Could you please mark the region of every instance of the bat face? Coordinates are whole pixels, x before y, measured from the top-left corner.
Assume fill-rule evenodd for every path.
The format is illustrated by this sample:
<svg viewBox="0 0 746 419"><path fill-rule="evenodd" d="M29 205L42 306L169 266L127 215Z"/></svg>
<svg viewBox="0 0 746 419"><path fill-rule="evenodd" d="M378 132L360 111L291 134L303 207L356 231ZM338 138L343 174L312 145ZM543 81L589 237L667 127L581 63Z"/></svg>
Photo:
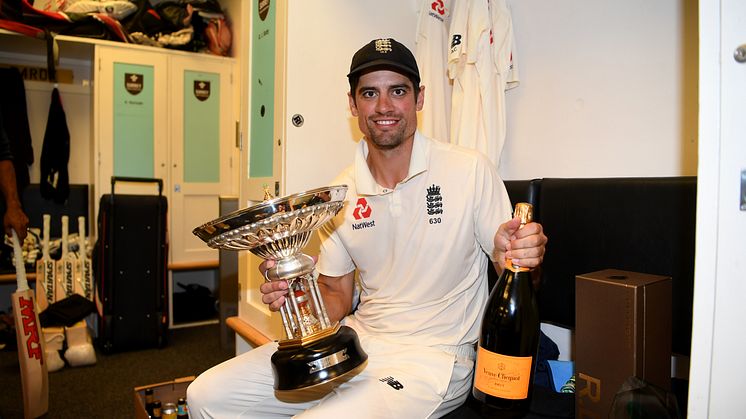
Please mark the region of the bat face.
<svg viewBox="0 0 746 419"><path fill-rule="evenodd" d="M51 218L49 214L44 214L43 219L43 225L42 258L37 263L37 272L36 302L40 312L48 307L48 305L55 302L56 276L56 269L54 260L49 256L49 235Z"/></svg>
<svg viewBox="0 0 746 419"><path fill-rule="evenodd" d="M49 260L44 261L43 284L45 288L45 295L47 302L51 303L55 301L55 296L54 292L55 288L55 276L56 272L55 265L53 260L49 259Z"/></svg>
<svg viewBox="0 0 746 419"><path fill-rule="evenodd" d="M22 291L18 291L12 295L12 303L15 320L19 362L21 370L21 382L23 390L24 417L38 417L48 412L48 378L47 367L44 361L44 342L41 337L38 318L34 308L33 290L27 289Z"/></svg>
<svg viewBox="0 0 746 419"><path fill-rule="evenodd" d="M68 257L63 260L63 281L65 293L65 298L70 296L74 293L75 271L75 264L74 255L71 259L72 254L68 254Z"/></svg>
<svg viewBox="0 0 746 419"><path fill-rule="evenodd" d="M75 293L76 279L79 276L77 267L78 263L77 259L72 252L68 254L56 262L56 288L54 298L58 301L70 296Z"/></svg>
<svg viewBox="0 0 746 419"><path fill-rule="evenodd" d="M55 297L55 301L60 301L66 297L66 290L64 278L65 273L64 266L64 260L57 260L55 263L55 271L56 269L55 278L55 289L54 293Z"/></svg>
<svg viewBox="0 0 746 419"><path fill-rule="evenodd" d="M55 262L51 259L42 259L37 262L36 276L37 280L36 293L36 301L40 312L47 308L49 304L55 302L55 292L56 282L55 284L56 273Z"/></svg>
<svg viewBox="0 0 746 419"><path fill-rule="evenodd" d="M82 259L81 262L81 280L83 292L83 296L89 300L93 300L92 262L88 259Z"/></svg>
<svg viewBox="0 0 746 419"><path fill-rule="evenodd" d="M77 262L76 293L80 294L90 301L94 301L93 290L92 263L87 253L87 246L85 233L86 229L85 217L80 216L78 219L78 230L79 234L78 239L79 246Z"/></svg>
<svg viewBox="0 0 746 419"><path fill-rule="evenodd" d="M93 302L93 273L91 260L81 253L80 257L75 259L75 293L80 295Z"/></svg>
<svg viewBox="0 0 746 419"><path fill-rule="evenodd" d="M44 260L38 260L36 266L36 300L38 304L38 308L39 312L43 311L48 305L46 299L46 295L47 291L44 283L46 278L45 271L44 272L45 266Z"/></svg>
<svg viewBox="0 0 746 419"><path fill-rule="evenodd" d="M40 339L39 328L36 315L34 311L34 302L30 291L16 293L13 303L18 306L14 311L19 317L16 321L17 336L19 344L19 351L24 350L24 356L29 360L37 360L40 365L44 365L43 350Z"/></svg>
<svg viewBox="0 0 746 419"><path fill-rule="evenodd" d="M24 412L24 417L39 417L48 411L48 371L44 360L45 352L44 348L45 344L40 333L38 316L35 310L34 291L28 287L28 283L22 257L22 251L16 232L11 229L16 267L17 291L13 293L11 297L15 321L19 361L21 372L21 381L23 390Z"/></svg>
<svg viewBox="0 0 746 419"><path fill-rule="evenodd" d="M68 216L61 216L62 233L61 244L61 258L56 262L57 272L57 294L55 297L58 301L70 296L74 293L75 271L76 260L74 255L68 251L68 225L69 221Z"/></svg>

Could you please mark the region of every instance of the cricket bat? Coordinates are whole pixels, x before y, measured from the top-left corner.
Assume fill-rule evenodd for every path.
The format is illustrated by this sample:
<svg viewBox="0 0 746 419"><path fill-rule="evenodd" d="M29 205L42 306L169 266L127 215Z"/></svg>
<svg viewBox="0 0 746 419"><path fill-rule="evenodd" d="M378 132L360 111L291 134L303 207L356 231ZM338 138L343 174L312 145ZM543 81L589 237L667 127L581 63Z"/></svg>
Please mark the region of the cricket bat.
<svg viewBox="0 0 746 419"><path fill-rule="evenodd" d="M79 255L77 261L77 269L78 273L76 279L75 288L75 292L81 295L91 301L93 301L93 283L92 262L87 254L85 217L81 216L78 219L78 233Z"/></svg>
<svg viewBox="0 0 746 419"><path fill-rule="evenodd" d="M68 251L69 243L68 245L69 216L61 216L62 235L61 242L61 257L57 262L57 289L55 297L57 301L61 300L70 296L74 293L75 271L75 256Z"/></svg>
<svg viewBox="0 0 746 419"><path fill-rule="evenodd" d="M41 312L47 308L49 304L55 302L56 272L55 261L50 257L49 250L50 228L51 216L48 214L43 214L43 221L42 252L42 258L36 263L36 300L38 312Z"/></svg>
<svg viewBox="0 0 746 419"><path fill-rule="evenodd" d="M44 344L40 331L38 314L35 309L34 292L28 286L21 247L16 233L13 229L12 233L17 281L17 290L12 295L12 306L15 320L19 362L21 371L21 378L25 418L36 418L48 412L48 373L44 358L45 351Z"/></svg>

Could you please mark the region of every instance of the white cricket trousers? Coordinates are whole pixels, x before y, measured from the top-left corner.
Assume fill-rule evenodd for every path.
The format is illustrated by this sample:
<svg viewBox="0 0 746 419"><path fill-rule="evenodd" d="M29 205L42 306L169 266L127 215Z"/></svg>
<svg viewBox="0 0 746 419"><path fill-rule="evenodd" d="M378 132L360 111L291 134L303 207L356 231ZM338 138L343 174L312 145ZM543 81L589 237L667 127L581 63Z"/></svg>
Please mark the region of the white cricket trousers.
<svg viewBox="0 0 746 419"><path fill-rule="evenodd" d="M322 399L304 403L289 403L278 400L274 395L271 356L277 348L276 341L266 344L220 364L204 372L187 389L187 399L191 418L300 418L339 419L351 417L360 418L436 418L444 415L461 405L470 391L474 360L473 345L464 345L445 349L412 345L393 344L374 337L359 335L360 343L369 357L366 368L353 378L337 387Z"/></svg>

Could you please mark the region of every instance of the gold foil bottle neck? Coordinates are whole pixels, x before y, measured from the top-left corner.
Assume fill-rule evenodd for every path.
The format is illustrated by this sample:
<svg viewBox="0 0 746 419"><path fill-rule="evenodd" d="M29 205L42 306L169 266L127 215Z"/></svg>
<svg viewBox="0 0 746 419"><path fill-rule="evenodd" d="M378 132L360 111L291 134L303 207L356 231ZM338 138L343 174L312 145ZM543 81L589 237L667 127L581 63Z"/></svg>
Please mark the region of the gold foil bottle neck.
<svg viewBox="0 0 746 419"><path fill-rule="evenodd" d="M531 204L522 202L516 204L514 210L514 217L518 217L521 223L520 228L523 228L524 225L529 223L533 221L533 207ZM529 271L532 269L524 267L518 265L513 263L512 259L506 257L506 268L514 272Z"/></svg>
<svg viewBox="0 0 746 419"><path fill-rule="evenodd" d="M521 221L521 225L524 225L533 222L533 207L531 204L522 202L515 205L514 214L515 217L519 217Z"/></svg>

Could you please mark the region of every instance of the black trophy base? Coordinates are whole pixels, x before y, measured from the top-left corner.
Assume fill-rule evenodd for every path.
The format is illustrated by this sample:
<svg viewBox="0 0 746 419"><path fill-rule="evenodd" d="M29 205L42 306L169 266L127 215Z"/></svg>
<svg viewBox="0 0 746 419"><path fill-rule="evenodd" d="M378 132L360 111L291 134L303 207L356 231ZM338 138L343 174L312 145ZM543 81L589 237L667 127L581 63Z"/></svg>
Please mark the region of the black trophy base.
<svg viewBox="0 0 746 419"><path fill-rule="evenodd" d="M319 340L303 347L282 348L277 350L271 358L274 375L274 385L276 397L281 400L295 402L313 400L323 397L335 387L351 378L364 368L367 362L367 355L361 347L356 332L347 326L341 326L335 334Z"/></svg>

